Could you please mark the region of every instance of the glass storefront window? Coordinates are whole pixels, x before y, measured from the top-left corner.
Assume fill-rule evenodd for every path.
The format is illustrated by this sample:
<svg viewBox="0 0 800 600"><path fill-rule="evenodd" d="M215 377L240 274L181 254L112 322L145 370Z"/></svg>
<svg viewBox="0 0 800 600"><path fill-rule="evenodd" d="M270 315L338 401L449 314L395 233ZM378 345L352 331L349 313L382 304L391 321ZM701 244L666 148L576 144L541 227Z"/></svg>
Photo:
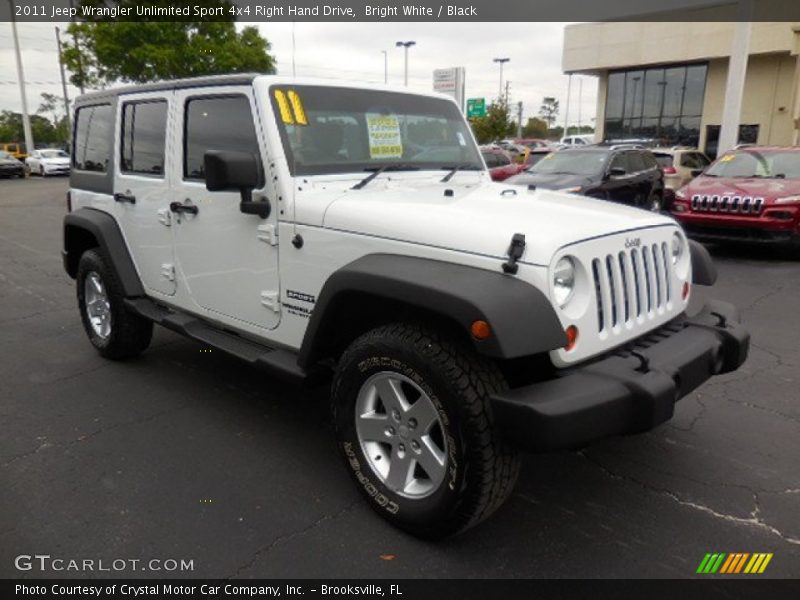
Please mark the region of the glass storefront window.
<svg viewBox="0 0 800 600"><path fill-rule="evenodd" d="M699 129L706 83L707 64L693 64L613 72L609 74L607 92L605 122L605 136L606 140L631 139L652 139L660 145L697 145L699 140Z"/></svg>

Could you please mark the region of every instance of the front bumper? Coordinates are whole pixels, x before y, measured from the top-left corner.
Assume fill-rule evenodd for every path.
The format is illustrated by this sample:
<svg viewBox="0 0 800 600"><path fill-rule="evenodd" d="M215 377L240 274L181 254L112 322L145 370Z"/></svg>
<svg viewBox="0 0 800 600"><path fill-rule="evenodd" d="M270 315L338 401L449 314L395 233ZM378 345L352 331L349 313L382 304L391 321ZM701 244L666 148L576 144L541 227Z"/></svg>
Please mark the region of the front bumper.
<svg viewBox="0 0 800 600"><path fill-rule="evenodd" d="M531 451L544 451L577 448L609 436L647 431L672 417L675 403L714 375L736 370L746 359L749 347L749 333L741 326L736 308L724 302L710 301L694 318L681 317L607 357L583 366L563 370L556 378L496 394L491 399L497 424L506 439L519 449Z"/></svg>

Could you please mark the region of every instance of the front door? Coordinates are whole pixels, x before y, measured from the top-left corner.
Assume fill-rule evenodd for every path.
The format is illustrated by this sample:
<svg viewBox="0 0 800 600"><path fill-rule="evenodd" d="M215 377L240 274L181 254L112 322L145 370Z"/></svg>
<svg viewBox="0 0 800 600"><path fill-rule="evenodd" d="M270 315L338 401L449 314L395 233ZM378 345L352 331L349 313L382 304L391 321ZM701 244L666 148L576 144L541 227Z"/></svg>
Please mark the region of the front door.
<svg viewBox="0 0 800 600"><path fill-rule="evenodd" d="M170 203L171 165L166 152L169 127L173 124L169 120L170 104L173 94L170 90L164 92L121 96L116 125L117 155L120 159L115 161L114 210L144 287L150 294L172 296L176 288L171 227Z"/></svg>
<svg viewBox="0 0 800 600"><path fill-rule="evenodd" d="M268 219L241 213L240 208L241 194L235 191L209 192L205 187L203 157L207 150L250 152L256 155L264 166L269 149L264 146L251 87L218 87L212 94L186 90L176 92L176 104L181 115L177 138L182 159L176 168L172 197L173 206L179 209L173 213L175 250L180 285L183 289L179 301L188 311L204 313L217 320L269 329L276 327L280 319L278 259L278 249L275 235L277 209L273 210ZM276 207L277 196L270 180L253 192L253 199L267 198Z"/></svg>

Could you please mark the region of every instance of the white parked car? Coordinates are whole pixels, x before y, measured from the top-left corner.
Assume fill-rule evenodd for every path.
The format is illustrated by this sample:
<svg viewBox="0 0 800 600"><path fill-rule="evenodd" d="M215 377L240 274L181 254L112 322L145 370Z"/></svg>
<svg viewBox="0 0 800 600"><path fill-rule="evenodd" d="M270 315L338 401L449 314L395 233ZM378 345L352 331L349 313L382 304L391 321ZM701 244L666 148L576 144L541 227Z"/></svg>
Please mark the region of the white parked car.
<svg viewBox="0 0 800 600"><path fill-rule="evenodd" d="M56 149L42 149L35 150L25 159L25 163L30 173L40 175L43 177L51 175L65 175L70 173L70 156L66 152Z"/></svg>
<svg viewBox="0 0 800 600"><path fill-rule="evenodd" d="M583 135L574 135L562 137L559 143L565 146L581 146L590 145L594 143L594 134L585 134Z"/></svg>
<svg viewBox="0 0 800 600"><path fill-rule="evenodd" d="M120 361L147 349L155 323L238 357L256 367L296 380L331 381L332 424L345 467L371 506L393 524L422 537L439 537L464 530L489 516L510 495L519 471L518 452L576 448L605 437L648 430L672 417L675 402L714 375L736 370L746 359L749 337L732 305L711 300L693 317L686 314L692 284L712 285L716 275L708 252L687 238L673 219L646 211L551 190L529 190L492 182L461 108L448 96L380 86L257 75L232 75L159 83L91 93L77 98L68 212L64 222L64 267L75 280L80 316L89 340L102 356Z"/></svg>

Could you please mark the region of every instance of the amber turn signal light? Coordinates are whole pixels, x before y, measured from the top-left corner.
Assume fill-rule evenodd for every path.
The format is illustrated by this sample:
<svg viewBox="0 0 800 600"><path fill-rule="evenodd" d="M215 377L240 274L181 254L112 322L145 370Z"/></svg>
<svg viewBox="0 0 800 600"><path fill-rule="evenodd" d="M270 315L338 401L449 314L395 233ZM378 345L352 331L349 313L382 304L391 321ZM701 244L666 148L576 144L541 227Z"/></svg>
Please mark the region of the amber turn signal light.
<svg viewBox="0 0 800 600"><path fill-rule="evenodd" d="M573 349L577 341L578 337L578 329L575 325L570 325L565 329L565 333L567 337L567 343L564 347L565 351L569 351Z"/></svg>
<svg viewBox="0 0 800 600"><path fill-rule="evenodd" d="M491 336L491 329L489 325L486 321L481 320L477 320L472 323L471 328L471 333L474 338L480 340L485 340Z"/></svg>

